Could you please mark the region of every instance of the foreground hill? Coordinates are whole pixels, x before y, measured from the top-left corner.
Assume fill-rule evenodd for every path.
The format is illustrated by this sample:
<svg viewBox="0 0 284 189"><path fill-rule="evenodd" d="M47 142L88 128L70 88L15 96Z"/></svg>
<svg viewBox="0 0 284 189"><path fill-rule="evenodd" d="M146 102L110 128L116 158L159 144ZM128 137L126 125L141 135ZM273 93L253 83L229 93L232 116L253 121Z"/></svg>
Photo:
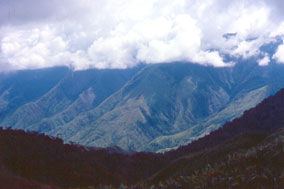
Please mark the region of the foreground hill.
<svg viewBox="0 0 284 189"><path fill-rule="evenodd" d="M284 184L284 129L283 129L267 137L263 134L245 134L235 138L213 148L210 148L186 155L179 158L174 161L168 166L160 171L148 180L137 185L137 187L148 188L150 187L155 188L282 188Z"/></svg>
<svg viewBox="0 0 284 189"><path fill-rule="evenodd" d="M0 181L9 178L5 184L9 184L10 180L14 180L25 186L36 186L45 185L61 187L80 187L104 185L109 185L118 186L122 183L129 184L133 184L150 176L165 165L166 159L162 159L162 155L147 153L137 153L133 154L117 149L100 149L86 148L82 146L71 144L63 144L63 140L56 138L51 138L42 134L32 133L26 133L20 130L4 130L0 129L0 164L3 170L0 175Z"/></svg>
<svg viewBox="0 0 284 189"><path fill-rule="evenodd" d="M243 116L226 124L221 128L204 137L176 150L162 154L126 152L118 149L100 149L88 148L72 144L63 144L63 140L56 138L51 138L42 134L11 130L0 130L0 163L3 170L0 179L10 178L15 180L19 186L26 184L35 188L39 186L62 187L78 187L83 188L89 186L89 188L108 186L118 187L123 183L133 187L144 188L152 187L157 188L179 187L188 188L200 187L209 188L235 187L240 188L280 188L284 183L284 95L284 88L275 95L266 99L254 108L245 112Z"/></svg>

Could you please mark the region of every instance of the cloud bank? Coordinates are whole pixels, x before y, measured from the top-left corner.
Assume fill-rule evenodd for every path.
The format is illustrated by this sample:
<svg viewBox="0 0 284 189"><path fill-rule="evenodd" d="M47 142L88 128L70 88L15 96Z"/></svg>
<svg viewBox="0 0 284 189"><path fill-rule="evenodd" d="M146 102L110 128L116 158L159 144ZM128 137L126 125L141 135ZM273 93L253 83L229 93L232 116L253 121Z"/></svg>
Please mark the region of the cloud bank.
<svg viewBox="0 0 284 189"><path fill-rule="evenodd" d="M226 62L223 57L225 54L246 59L253 56L260 56L259 65L263 66L268 65L271 58L280 63L284 63L284 44L280 45L276 53L271 57L260 50L261 46L272 41L277 37L283 37L284 31L284 2L276 0L264 0L260 1L246 0L242 1L234 0L230 1L222 0L150 0L83 0L79 1L73 0L51 1L41 0L5 0L0 2L0 70L11 70L45 68L60 65L69 66L77 70L92 68L125 68L132 67L140 63L167 63L181 61L193 62L205 65L211 65L219 67L232 65L232 62Z"/></svg>

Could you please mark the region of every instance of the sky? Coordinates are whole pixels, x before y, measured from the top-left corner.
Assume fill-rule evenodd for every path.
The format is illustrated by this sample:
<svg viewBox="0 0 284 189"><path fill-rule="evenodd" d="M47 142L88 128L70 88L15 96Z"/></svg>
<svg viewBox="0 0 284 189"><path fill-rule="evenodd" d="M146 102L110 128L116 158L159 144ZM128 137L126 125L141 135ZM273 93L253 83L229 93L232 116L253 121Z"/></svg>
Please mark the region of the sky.
<svg viewBox="0 0 284 189"><path fill-rule="evenodd" d="M235 62L227 62L222 58L226 55L246 59L252 57L258 57L259 66L267 66L272 59L279 63L284 63L284 1L280 0L159 0L36 0L0 0L0 71L11 70L36 69L57 66L68 66L73 69L78 70L93 68L129 68L141 63L147 64L179 62L191 62L219 67L232 66ZM260 46L275 41L277 37L281 39L283 43L278 46L276 53L271 55L261 51Z"/></svg>

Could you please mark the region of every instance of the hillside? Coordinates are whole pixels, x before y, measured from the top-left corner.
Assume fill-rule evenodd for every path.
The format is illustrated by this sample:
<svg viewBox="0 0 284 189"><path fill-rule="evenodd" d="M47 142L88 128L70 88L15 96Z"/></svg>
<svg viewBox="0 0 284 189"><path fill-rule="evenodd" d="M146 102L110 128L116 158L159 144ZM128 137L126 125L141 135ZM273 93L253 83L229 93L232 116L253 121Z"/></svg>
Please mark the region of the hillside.
<svg viewBox="0 0 284 189"><path fill-rule="evenodd" d="M63 140L56 138L51 138L42 134L24 132L19 130L0 129L0 161L3 171L0 179L8 177L17 181L20 185L29 184L33 186L47 185L61 187L95 187L100 185L118 187L121 183L140 188L149 188L152 184L154 188L183 186L184 187L203 187L208 188L217 187L281 187L284 183L284 144L283 140L284 112L284 88L273 96L266 99L254 108L246 111L242 117L235 119L207 136L199 139L184 147L162 154L125 152L119 149L101 149L89 148L73 144L63 144Z"/></svg>
<svg viewBox="0 0 284 189"><path fill-rule="evenodd" d="M221 128L200 139L193 142L176 150L166 153L166 156L173 160L171 164L157 173L151 179L150 183L157 183L161 181L176 179L180 176L195 176L199 175L197 179L210 179L223 175L223 179L221 183L226 184L226 180L224 176L230 174L236 177L238 173L241 177L244 173L248 183L255 177L262 176L264 173L266 179L262 178L269 186L273 185L272 180L272 174L277 180L279 187L284 181L283 170L284 172L284 143L283 139L284 115L284 89L281 89L276 95L266 99L254 108L247 111L239 118L234 119L233 121L226 124ZM199 184L205 184L205 180L198 180ZM217 176L211 172L219 171ZM252 172L248 171L245 175L246 170L252 168ZM190 177L188 182L193 182ZM256 179L252 183L257 184ZM199 173L193 171L199 170ZM204 173L208 170L210 173ZM267 175L266 169L270 175Z"/></svg>
<svg viewBox="0 0 284 189"><path fill-rule="evenodd" d="M1 77L0 82L0 124L6 128L10 126L15 129L22 129L28 131L34 131L63 139L66 142L73 142L84 145L96 147L103 147L118 146L126 150L158 152L167 151L189 143L217 129L225 123L237 117L241 116L244 111L255 106L264 99L284 87L284 66L280 64L271 64L265 67L258 66L255 59L241 61L233 67L218 68L189 63L180 63L149 65L143 65L131 69L119 70L102 70L94 69L74 72L65 68L52 68L48 70L41 70L21 71ZM50 76L53 80L47 81Z"/></svg>
<svg viewBox="0 0 284 189"><path fill-rule="evenodd" d="M98 149L88 148L73 144L63 144L63 140L56 138L51 138L42 134L32 133L27 133L20 130L0 129L0 163L4 171L0 175L0 181L6 178L13 180L19 181L19 185L26 186L36 186L45 185L56 186L65 188L70 187L80 187L104 185L108 185L119 186L120 183L133 184L150 176L165 165L166 159L162 159L162 155L147 153L136 153L131 155L127 152L117 149ZM7 180L7 185L9 184L9 180Z"/></svg>
<svg viewBox="0 0 284 189"><path fill-rule="evenodd" d="M54 68L45 69L39 70L32 70L22 71L7 73L0 73L0 121L3 121L4 118L11 115L14 112L20 107L25 104L36 100L45 94L50 90L56 86L69 72L67 68L63 67L56 67Z"/></svg>
<svg viewBox="0 0 284 189"><path fill-rule="evenodd" d="M61 135L65 141L71 141L85 145L105 147L113 145L117 145L123 148L138 151L160 151L169 148L175 148L179 146L188 144L189 142L207 134L216 129L226 122L234 118L241 116L244 111L255 106L265 98L271 95L284 86L284 65L274 65L268 68L259 67L257 64L239 64L232 68L216 68L184 63L178 64L164 64L147 66L139 72L118 91L112 95L95 108L80 115L70 122L47 133L54 136Z"/></svg>
<svg viewBox="0 0 284 189"><path fill-rule="evenodd" d="M66 68L53 68L46 70L19 71L13 74L9 74L1 79L0 83L2 94L1 98L6 105L0 113L2 114L0 121L3 126L7 127L12 126L16 129L33 130L41 133L45 133L71 121L81 113L89 110L97 106L106 98L121 88L140 68L139 66L138 68L123 70L98 70L94 69L74 72ZM16 108L12 108L13 104L16 104ZM38 93L33 95L34 91ZM17 102L22 99L23 102ZM14 99L18 99L16 103Z"/></svg>
<svg viewBox="0 0 284 189"><path fill-rule="evenodd" d="M266 134L244 134L237 137L213 148L209 148L195 153L191 153L172 162L171 165L160 171L148 180L137 185L137 187L142 187L146 188L150 187L157 188L215 188L282 188L284 183L284 137L284 131L283 129L265 138Z"/></svg>

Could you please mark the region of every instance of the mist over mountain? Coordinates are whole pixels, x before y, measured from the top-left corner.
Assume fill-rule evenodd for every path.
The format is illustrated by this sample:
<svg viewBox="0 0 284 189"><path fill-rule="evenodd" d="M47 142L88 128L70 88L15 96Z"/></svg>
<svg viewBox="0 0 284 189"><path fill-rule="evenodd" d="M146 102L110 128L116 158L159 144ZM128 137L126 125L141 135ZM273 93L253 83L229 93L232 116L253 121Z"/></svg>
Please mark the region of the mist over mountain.
<svg viewBox="0 0 284 189"><path fill-rule="evenodd" d="M276 75L272 70L282 71L284 67L280 66L271 70L262 68L255 65L248 69L243 65L239 65L234 68L223 68L219 69L187 64L167 64L165 65L156 65L147 67L132 78L123 88L103 102L100 106L81 115L73 121L58 129L57 133L64 133L66 139L88 145L92 145L107 146L115 144L125 149L154 151L170 147L175 147L189 142L217 128L227 121L233 118L241 115L243 111L254 106L266 97L274 93L283 86L283 76L281 75L276 79L270 80L263 77L267 74L271 75ZM243 73L243 77L238 77L240 73Z"/></svg>
<svg viewBox="0 0 284 189"><path fill-rule="evenodd" d="M179 147L199 138L217 129L223 124L237 117L241 116L244 111L255 106L264 99L284 87L284 65L273 62L266 66L259 65L258 57L246 59L236 59L228 56L227 59L238 63L231 67L223 67L219 68L190 63L183 63L179 62L168 64L143 65L130 69L118 70L114 69L93 69L82 71L72 71L63 67L38 70L20 71L13 73L3 73L0 82L0 110L1 115L0 124L4 126L38 132L62 138L66 142L73 142L89 146L103 147L118 146L127 150L161 152ZM262 50L271 56L277 51L278 42L263 46Z"/></svg>

